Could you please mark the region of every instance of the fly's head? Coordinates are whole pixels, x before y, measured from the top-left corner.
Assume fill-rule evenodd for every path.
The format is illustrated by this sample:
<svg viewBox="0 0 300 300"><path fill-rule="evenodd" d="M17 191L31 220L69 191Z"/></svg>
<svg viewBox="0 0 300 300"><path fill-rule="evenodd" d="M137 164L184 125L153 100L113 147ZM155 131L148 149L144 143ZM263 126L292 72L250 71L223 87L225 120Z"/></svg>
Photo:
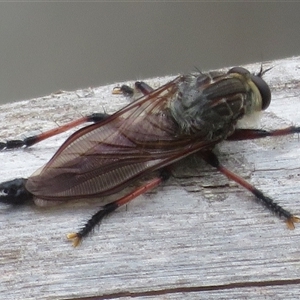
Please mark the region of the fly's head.
<svg viewBox="0 0 300 300"><path fill-rule="evenodd" d="M265 74L269 69L263 71L262 68L258 74L254 74L250 73L247 69L240 67L232 67L227 73L237 78L244 82L245 86L247 86L251 95L251 102L248 107L250 108L245 114L259 111L264 110L268 107L271 101L271 93L270 89L268 85L262 78L263 74Z"/></svg>

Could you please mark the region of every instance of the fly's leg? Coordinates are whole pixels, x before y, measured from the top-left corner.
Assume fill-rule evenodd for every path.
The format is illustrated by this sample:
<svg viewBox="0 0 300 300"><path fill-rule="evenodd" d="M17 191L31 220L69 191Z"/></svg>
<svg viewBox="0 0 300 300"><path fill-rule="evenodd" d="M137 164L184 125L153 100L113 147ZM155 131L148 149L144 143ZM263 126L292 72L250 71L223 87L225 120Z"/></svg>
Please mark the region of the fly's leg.
<svg viewBox="0 0 300 300"><path fill-rule="evenodd" d="M101 122L110 116L110 115L103 113L95 113L90 115L89 115L68 123L57 128L55 128L37 135L31 136L22 140L21 139L17 140L9 140L5 142L0 142L0 150L14 149L19 148L25 147L29 147L42 141L46 139L64 132L73 128L79 125L90 122L95 123ZM113 90L113 94L123 94L127 96L133 97L135 92L134 89L126 85L124 85L119 88L116 88ZM135 82L135 89L144 95L150 94L149 93L154 90L150 86L143 82Z"/></svg>
<svg viewBox="0 0 300 300"><path fill-rule="evenodd" d="M291 126L283 129L269 131L257 129L236 129L232 135L228 137L227 138L226 140L234 141L239 140L245 140L262 138L274 136L282 136L296 133L300 133L300 127Z"/></svg>
<svg viewBox="0 0 300 300"><path fill-rule="evenodd" d="M141 93L144 95L146 95L150 94L153 90L153 88L144 82L137 81L134 86L136 87L132 88L127 85L123 85L120 87L115 87L113 90L113 94L122 94L125 96L134 97L134 96L136 92Z"/></svg>
<svg viewBox="0 0 300 300"><path fill-rule="evenodd" d="M284 218L289 229L294 229L294 223L300 223L300 218L292 214L288 211L283 208L279 205L275 203L273 199L263 194L263 192L259 190L242 178L236 174L232 172L223 166L219 161L217 156L211 151L203 152L198 154L209 164L214 167L219 171L230 179L236 182L248 190L256 197L270 210L280 217Z"/></svg>
<svg viewBox="0 0 300 300"><path fill-rule="evenodd" d="M88 235L94 228L98 224L102 221L102 219L114 211L118 208L128 203L140 195L154 188L164 181L166 181L170 176L170 172L164 168L161 172L159 177L153 179L144 185L134 190L134 191L119 199L103 206L101 210L94 214L88 221L81 230L76 233L71 233L67 234L67 238L73 241L73 246L75 247L79 245L82 239Z"/></svg>
<svg viewBox="0 0 300 300"><path fill-rule="evenodd" d="M96 113L89 115L68 123L57 128L52 129L43 133L29 137L22 140L11 140L4 142L0 142L0 150L9 149L13 149L17 148L28 147L40 142L46 139L66 131L79 125L89 122L97 123L102 121L109 117L109 115L104 113Z"/></svg>

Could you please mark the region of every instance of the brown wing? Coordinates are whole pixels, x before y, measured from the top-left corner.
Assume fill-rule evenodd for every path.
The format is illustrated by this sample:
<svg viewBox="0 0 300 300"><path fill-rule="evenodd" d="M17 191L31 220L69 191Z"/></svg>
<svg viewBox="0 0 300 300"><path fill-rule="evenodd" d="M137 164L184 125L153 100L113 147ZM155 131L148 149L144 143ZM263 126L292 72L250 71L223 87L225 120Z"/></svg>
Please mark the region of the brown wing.
<svg viewBox="0 0 300 300"><path fill-rule="evenodd" d="M198 141L191 137L178 137L176 126L168 114L168 104L177 91L177 86L182 77L177 78L149 94L138 99L111 116L103 122L94 124L81 129L70 136L46 165L37 173L28 178L26 189L39 198L50 200L59 200L101 196L112 194L122 189L129 183L147 172L156 170L204 147L208 146L208 142Z"/></svg>

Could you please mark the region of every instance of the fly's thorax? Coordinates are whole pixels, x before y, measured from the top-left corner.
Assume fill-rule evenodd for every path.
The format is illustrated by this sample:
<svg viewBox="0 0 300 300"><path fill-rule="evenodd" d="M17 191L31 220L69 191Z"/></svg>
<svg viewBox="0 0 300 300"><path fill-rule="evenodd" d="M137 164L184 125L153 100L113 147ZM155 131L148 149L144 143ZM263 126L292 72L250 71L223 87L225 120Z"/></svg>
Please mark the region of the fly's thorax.
<svg viewBox="0 0 300 300"><path fill-rule="evenodd" d="M262 105L262 101L260 93L254 82L251 79L250 74L210 72L202 74L185 76L183 80L178 87L178 92L172 100L170 104L170 113L177 124L181 134L197 135L207 139L217 138L222 140L232 133L238 120L256 111L261 110Z"/></svg>

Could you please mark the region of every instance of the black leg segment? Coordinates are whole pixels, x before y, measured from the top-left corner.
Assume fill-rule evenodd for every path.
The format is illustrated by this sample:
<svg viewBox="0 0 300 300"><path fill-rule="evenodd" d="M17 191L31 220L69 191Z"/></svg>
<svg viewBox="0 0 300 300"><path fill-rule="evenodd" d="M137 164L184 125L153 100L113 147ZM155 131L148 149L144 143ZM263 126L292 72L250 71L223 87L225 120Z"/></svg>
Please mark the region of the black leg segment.
<svg viewBox="0 0 300 300"><path fill-rule="evenodd" d="M214 167L230 179L236 182L251 192L254 196L260 200L262 204L268 208L271 211L280 217L283 217L286 221L287 225L289 229L294 229L294 223L300 223L300 218L292 214L286 210L276 203L275 203L273 199L267 196L261 191L256 188L245 180L236 174L232 172L223 166L219 161L216 155L211 151L198 153L207 163Z"/></svg>

